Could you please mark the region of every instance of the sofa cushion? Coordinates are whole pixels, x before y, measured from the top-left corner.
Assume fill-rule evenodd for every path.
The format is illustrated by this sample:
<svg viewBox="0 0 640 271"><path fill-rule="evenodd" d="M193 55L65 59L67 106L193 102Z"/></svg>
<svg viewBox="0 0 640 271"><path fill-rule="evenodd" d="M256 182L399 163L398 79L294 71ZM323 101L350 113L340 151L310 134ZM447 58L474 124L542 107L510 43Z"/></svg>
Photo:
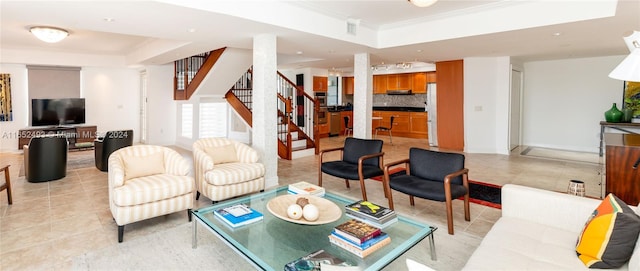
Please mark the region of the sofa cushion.
<svg viewBox="0 0 640 271"><path fill-rule="evenodd" d="M214 164L221 164L225 163L238 162L236 150L234 144L226 144L228 145L217 146L213 146L205 147L205 151L212 159Z"/></svg>
<svg viewBox="0 0 640 271"><path fill-rule="evenodd" d="M576 247L576 251L580 260L589 268L617 268L629 261L635 247L640 231L640 217L621 200L612 194L609 194L594 211L586 223L582 233L579 237Z"/></svg>
<svg viewBox="0 0 640 271"><path fill-rule="evenodd" d="M165 170L164 165L164 156L163 152L158 152L149 154L142 156L134 155L130 155L124 154L121 156L123 161L125 174L124 179L127 180L135 178L147 176L164 173Z"/></svg>
<svg viewBox="0 0 640 271"><path fill-rule="evenodd" d="M264 176L265 172L265 168L263 164L259 163L226 163L215 166L213 170L205 172L205 179L207 183L219 186L240 183L250 181Z"/></svg>
<svg viewBox="0 0 640 271"><path fill-rule="evenodd" d="M483 239L480 245L471 256L463 269L473 271L484 270L588 270L575 255L575 237L579 233L523 219L502 216Z"/></svg>
<svg viewBox="0 0 640 271"><path fill-rule="evenodd" d="M193 192L195 183L192 177L186 176L179 176L164 174L153 175L131 179L123 186L115 188L113 192L113 202L118 206L131 206L159 201L176 197Z"/></svg>

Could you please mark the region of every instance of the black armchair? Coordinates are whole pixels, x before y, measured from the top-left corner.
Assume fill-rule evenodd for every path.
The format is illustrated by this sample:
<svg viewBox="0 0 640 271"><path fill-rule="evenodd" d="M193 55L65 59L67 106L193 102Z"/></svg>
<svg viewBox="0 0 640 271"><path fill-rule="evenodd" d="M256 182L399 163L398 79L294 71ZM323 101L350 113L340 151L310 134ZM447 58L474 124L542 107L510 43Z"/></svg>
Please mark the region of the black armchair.
<svg viewBox="0 0 640 271"><path fill-rule="evenodd" d="M100 137L94 141L95 153L95 164L98 169L102 171L108 171L108 164L109 156L115 151L119 149L124 147L131 146L133 141L133 130L121 130L117 131L107 131L104 137Z"/></svg>
<svg viewBox="0 0 640 271"><path fill-rule="evenodd" d="M35 137L31 138L29 144L23 148L24 154L25 177L28 182L43 182L60 179L65 177L66 173L68 146L68 142L66 137L57 135L53 136Z"/></svg>
<svg viewBox="0 0 640 271"><path fill-rule="evenodd" d="M364 179L383 175L383 168L382 170L384 152L382 152L383 140L361 139L350 137L345 139L345 143L343 147L328 149L320 152L318 179L318 185L322 187L322 173L345 179L345 184L349 189L349 180L359 180L362 192L362 196L363 200L367 200ZM334 151L341 151L341 160L325 162L323 162L323 154Z"/></svg>
<svg viewBox="0 0 640 271"><path fill-rule="evenodd" d="M465 220L470 222L469 199L468 170L464 165L465 158L463 154L440 152L416 148L410 148L409 159L393 162L385 165L384 170L384 180L385 191L389 204L389 208L393 209L392 189L409 195L411 205L415 206L414 196L430 200L445 202L446 206L448 230L448 234L454 234L453 223L452 200L464 196L464 202ZM405 175L401 175L392 177L389 173L390 168L403 163L405 164Z"/></svg>

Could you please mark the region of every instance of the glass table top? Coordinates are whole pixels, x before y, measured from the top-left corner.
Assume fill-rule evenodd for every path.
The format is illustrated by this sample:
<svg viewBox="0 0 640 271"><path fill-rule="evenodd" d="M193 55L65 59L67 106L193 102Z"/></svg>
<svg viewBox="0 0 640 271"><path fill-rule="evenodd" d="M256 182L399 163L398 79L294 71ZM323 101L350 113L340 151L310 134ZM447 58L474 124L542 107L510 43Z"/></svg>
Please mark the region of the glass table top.
<svg viewBox="0 0 640 271"><path fill-rule="evenodd" d="M399 221L383 229L391 238L391 243L383 247L364 258L360 258L341 248L330 243L328 237L334 227L346 221L351 218L344 214L344 206L356 201L347 199L327 191L324 198L336 203L342 211L340 219L331 223L320 225L304 225L286 221L271 214L267 208L267 203L272 199L278 196L287 194L287 187L283 186L276 189L222 202L211 206L192 211L196 220L215 233L242 254L256 266L265 270L283 270L285 264L295 260L317 250L322 249L364 270L379 270L388 264L435 231L436 227L430 226L399 215ZM264 214L263 220L251 224L233 228L215 216L213 210L234 205L243 203ZM432 256L434 252L433 240L431 240ZM194 229L194 248L197 241Z"/></svg>

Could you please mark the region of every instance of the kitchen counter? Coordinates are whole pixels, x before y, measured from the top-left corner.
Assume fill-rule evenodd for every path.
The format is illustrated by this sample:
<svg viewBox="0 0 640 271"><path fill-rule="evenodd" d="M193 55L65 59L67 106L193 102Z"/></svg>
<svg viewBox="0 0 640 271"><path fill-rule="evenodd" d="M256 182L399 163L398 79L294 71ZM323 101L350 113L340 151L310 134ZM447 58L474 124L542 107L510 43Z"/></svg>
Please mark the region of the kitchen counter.
<svg viewBox="0 0 640 271"><path fill-rule="evenodd" d="M425 108L423 107L410 107L392 106L375 106L374 105L373 110L378 111L394 111L413 112L425 112Z"/></svg>
<svg viewBox="0 0 640 271"><path fill-rule="evenodd" d="M413 107L391 106L374 106L371 108L375 111L389 111L410 112L425 112L425 108L423 107ZM328 112L336 112L349 111L353 111L353 109L352 108L348 108L344 106L328 106L327 108Z"/></svg>

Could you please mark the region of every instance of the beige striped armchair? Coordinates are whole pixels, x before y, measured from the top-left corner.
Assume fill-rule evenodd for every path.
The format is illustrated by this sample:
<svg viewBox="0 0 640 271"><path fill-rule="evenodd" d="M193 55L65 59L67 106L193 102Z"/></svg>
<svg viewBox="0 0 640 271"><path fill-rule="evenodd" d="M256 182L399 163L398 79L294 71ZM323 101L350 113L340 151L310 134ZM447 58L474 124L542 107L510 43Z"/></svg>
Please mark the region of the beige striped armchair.
<svg viewBox="0 0 640 271"><path fill-rule="evenodd" d="M258 162L259 158L258 152L249 146L237 141L225 138L202 138L193 143L193 151L195 171L196 188L197 190L196 199L198 199L201 193L208 198L215 202L242 195L264 190L265 182L264 178L265 172L265 168L263 164Z"/></svg>
<svg viewBox="0 0 640 271"><path fill-rule="evenodd" d="M118 241L123 242L124 225L147 219L172 213L183 210L187 210L189 221L191 221L191 210L193 206L193 196L195 185L193 177L189 176L191 168L187 160L174 150L163 146L143 145L136 145L119 149L110 155L108 165L108 182L110 209L118 228Z"/></svg>

